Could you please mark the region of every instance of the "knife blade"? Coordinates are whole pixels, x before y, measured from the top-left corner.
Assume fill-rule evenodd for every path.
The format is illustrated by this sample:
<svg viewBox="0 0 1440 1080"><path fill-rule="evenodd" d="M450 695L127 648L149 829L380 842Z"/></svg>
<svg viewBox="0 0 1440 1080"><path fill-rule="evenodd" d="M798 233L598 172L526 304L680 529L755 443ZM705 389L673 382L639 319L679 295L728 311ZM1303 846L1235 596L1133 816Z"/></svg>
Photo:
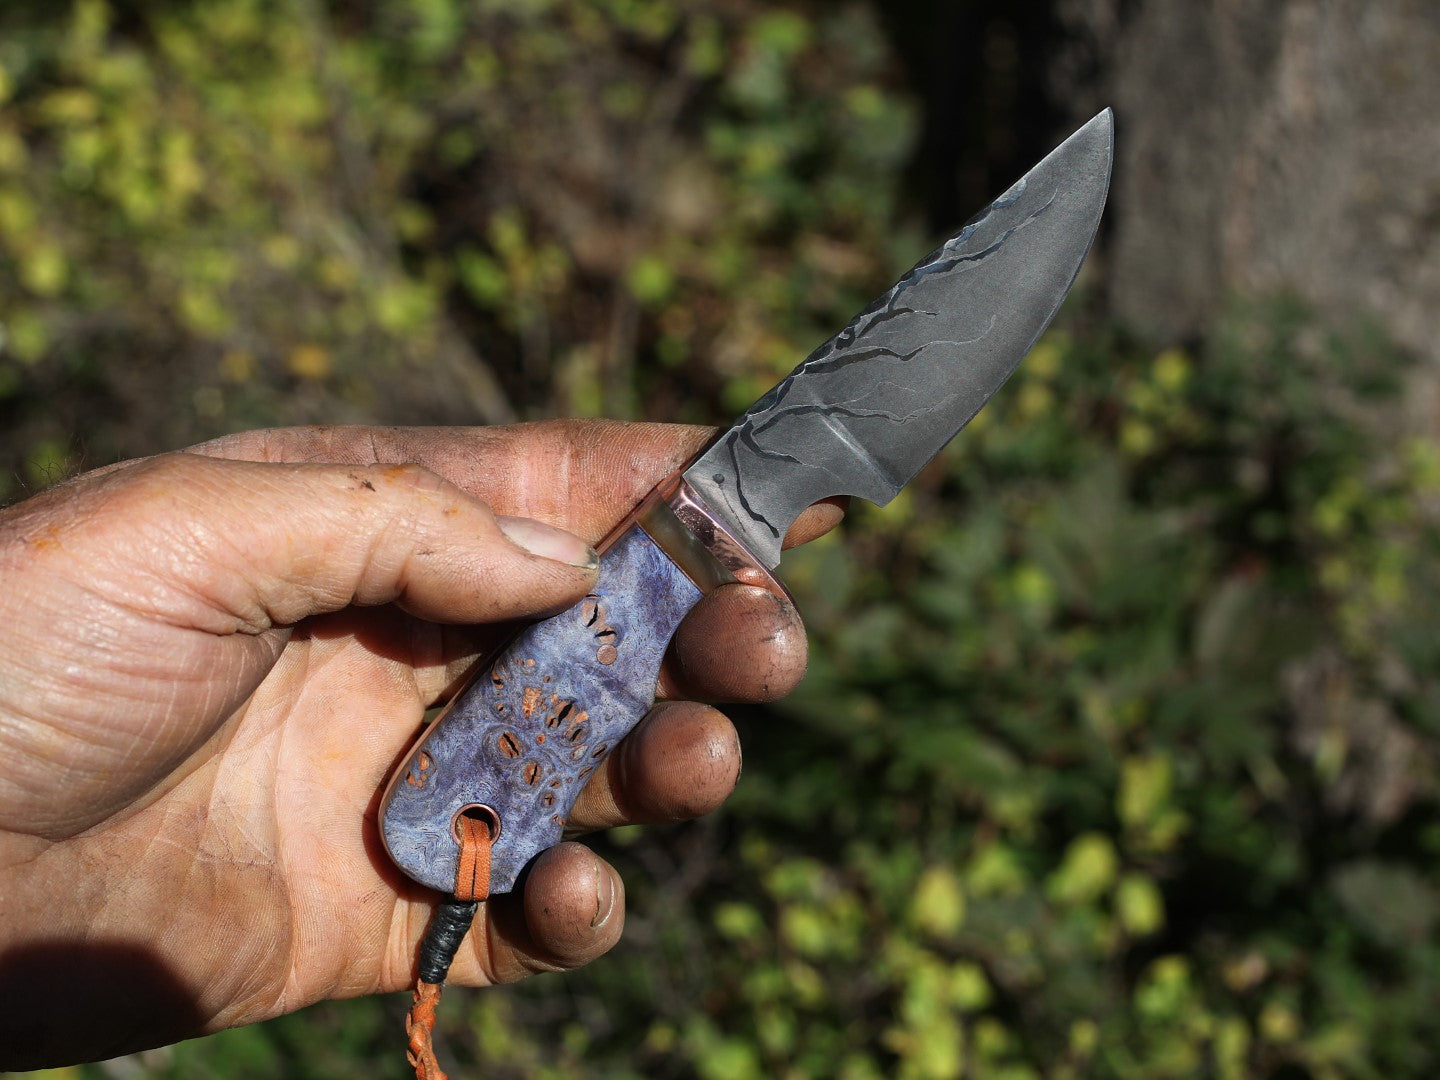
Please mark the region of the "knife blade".
<svg viewBox="0 0 1440 1080"><path fill-rule="evenodd" d="M381 803L381 832L390 857L410 878L445 893L508 893L530 859L560 840L571 806L590 775L652 705L660 664L672 633L703 594L731 581L744 581L784 593L772 575L786 529L807 506L828 496L853 495L884 505L955 436L1006 381L1060 308L1091 246L1107 196L1113 150L1113 118L1108 108L1083 126L772 388L684 471L665 480L600 544L601 568L595 591L570 610L528 627L467 684L397 767ZM461 853L461 831L468 818L482 821L492 838L479 890L461 889L456 882L477 870Z"/></svg>

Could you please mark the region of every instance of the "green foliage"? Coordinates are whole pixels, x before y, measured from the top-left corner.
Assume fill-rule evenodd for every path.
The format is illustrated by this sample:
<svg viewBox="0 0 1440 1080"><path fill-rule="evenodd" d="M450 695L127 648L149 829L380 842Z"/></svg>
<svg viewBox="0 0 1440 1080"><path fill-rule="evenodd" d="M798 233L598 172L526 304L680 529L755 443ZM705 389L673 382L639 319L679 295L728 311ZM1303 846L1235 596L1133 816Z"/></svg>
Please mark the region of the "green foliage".
<svg viewBox="0 0 1440 1080"><path fill-rule="evenodd" d="M369 6L242 0L127 6L83 0L0 14L0 409L34 441L83 438L77 457L105 460L196 440L234 427L309 421L471 422L578 412L708 419L727 385L762 386L792 364L796 351L843 319L890 267L876 256L914 125L907 101L884 88L887 60L864 8L815 14L748 3L691 7L664 0L560 0L516 5L425 0ZM81 414L53 408L83 382L93 403Z"/></svg>
<svg viewBox="0 0 1440 1080"><path fill-rule="evenodd" d="M996 992L975 1017L927 1019L934 1039L953 1021L966 1033L964 1074L982 1076L1022 1067L1040 1075L1422 1075L1435 1065L1437 1043L1424 1015L1440 981L1435 925L1440 886L1424 823L1437 798L1427 707L1437 688L1425 629L1437 601L1429 442L1389 440L1382 424L1399 388L1397 358L1363 335L1328 335L1300 310L1284 304L1236 313L1201 358L1170 351L1151 359L1104 335L1053 333L896 517L871 513L845 555L826 547L795 554L791 572L818 611L814 673L787 711L794 758L749 790L743 811L814 846L826 835L852 837L831 872L874 917L870 934L905 957L848 1026L874 1021L867 1041L881 1074L927 1075L923 1044L887 1037L884 1018L920 993L943 1014L945 996L929 965L968 961L982 970ZM907 931L904 882L920 904L938 873L964 883L965 921L948 940ZM876 878L881 843L919 853L889 888ZM805 782L805 758L853 761L841 782ZM780 786L804 787L794 815L777 816ZM835 558L854 559L846 575L833 574Z"/></svg>

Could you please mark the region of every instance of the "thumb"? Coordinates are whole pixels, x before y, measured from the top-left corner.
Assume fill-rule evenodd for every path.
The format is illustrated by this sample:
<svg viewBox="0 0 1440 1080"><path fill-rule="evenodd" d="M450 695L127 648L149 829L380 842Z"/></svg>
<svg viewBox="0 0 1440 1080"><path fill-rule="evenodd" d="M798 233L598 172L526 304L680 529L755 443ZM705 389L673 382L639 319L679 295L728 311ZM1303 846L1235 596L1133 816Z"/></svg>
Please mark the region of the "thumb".
<svg viewBox="0 0 1440 1080"><path fill-rule="evenodd" d="M117 526L98 539L117 545L103 564L114 568L116 554L156 590L146 601L165 600L168 618L216 633L257 632L349 606L396 603L421 618L450 623L486 622L549 613L574 603L592 586L598 565L594 551L578 537L529 519L496 517L488 506L428 470L412 465L305 465L240 462L178 454L145 460L104 478L113 484L106 517Z"/></svg>

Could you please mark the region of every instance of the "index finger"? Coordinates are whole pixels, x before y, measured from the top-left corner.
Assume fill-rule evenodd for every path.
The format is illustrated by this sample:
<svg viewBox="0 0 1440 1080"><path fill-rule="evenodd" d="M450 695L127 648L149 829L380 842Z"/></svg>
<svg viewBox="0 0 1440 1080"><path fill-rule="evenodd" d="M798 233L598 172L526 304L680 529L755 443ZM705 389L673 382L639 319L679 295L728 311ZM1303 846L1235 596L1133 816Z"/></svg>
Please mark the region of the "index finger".
<svg viewBox="0 0 1440 1080"><path fill-rule="evenodd" d="M712 440L716 429L703 426L597 420L557 420L492 427L408 427L318 426L256 430L222 437L190 448L191 453L239 460L355 464L420 464L490 505L499 514L534 518L597 542L664 478L683 466ZM843 517L845 499L826 499L802 513L786 535L785 547L807 542L832 529Z"/></svg>
<svg viewBox="0 0 1440 1080"><path fill-rule="evenodd" d="M214 456L269 461L322 461L349 464L420 464L490 505L499 514L530 517L597 542L661 480L690 459L714 434L707 428L679 425L567 420L492 427L365 427L321 426L253 431L225 437L193 447L191 452Z"/></svg>

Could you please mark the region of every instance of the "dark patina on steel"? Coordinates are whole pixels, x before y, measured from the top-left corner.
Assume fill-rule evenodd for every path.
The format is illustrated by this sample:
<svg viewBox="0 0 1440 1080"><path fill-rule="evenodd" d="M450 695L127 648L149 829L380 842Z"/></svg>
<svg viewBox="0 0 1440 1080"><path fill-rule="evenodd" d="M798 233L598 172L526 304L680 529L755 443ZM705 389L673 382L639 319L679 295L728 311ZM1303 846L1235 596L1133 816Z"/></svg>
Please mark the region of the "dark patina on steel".
<svg viewBox="0 0 1440 1080"><path fill-rule="evenodd" d="M1007 379L1049 323L1070 288L1095 235L1108 188L1114 125L1108 109L1075 133L953 237L925 257L884 294L765 395L683 474L700 498L726 518L732 532L770 568L778 564L783 535L801 510L830 495L853 495L883 506L959 432Z"/></svg>

